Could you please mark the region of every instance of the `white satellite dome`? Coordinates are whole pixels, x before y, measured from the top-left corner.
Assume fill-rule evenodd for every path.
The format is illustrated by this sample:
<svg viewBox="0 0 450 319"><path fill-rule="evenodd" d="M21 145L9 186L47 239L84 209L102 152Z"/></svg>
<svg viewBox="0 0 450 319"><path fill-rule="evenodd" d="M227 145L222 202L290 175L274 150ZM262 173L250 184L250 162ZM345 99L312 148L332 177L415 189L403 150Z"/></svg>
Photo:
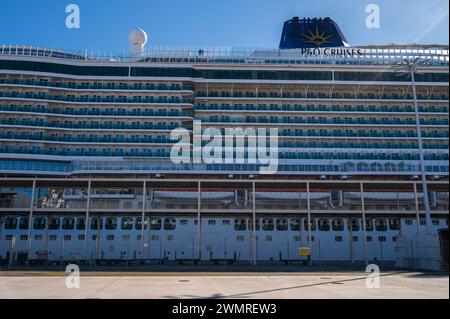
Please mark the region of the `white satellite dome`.
<svg viewBox="0 0 450 319"><path fill-rule="evenodd" d="M129 41L131 45L137 45L144 46L147 42L148 38L147 35L145 31L139 28L132 30L129 35Z"/></svg>

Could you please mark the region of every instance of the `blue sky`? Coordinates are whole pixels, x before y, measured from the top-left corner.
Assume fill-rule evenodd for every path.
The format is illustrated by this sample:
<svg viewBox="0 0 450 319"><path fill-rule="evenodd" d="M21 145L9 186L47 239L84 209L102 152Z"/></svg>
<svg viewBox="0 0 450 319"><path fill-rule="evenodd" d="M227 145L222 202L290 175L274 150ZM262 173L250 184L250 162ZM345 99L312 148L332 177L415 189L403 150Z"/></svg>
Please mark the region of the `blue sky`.
<svg viewBox="0 0 450 319"><path fill-rule="evenodd" d="M148 32L150 45L187 46L278 47L283 22L293 16L308 17L330 17L337 21L351 45L399 43L405 44L414 42L448 44L449 7L448 0L67 0L41 0L37 1L21 0L0 0L0 44L14 44L77 50L97 50L109 52L127 52L129 48L127 37L130 30L139 26ZM366 14L365 9L369 3L376 3L381 9L381 29L367 29L365 25ZM66 13L64 8L71 3L79 5L81 13L81 28L68 30L65 26Z"/></svg>

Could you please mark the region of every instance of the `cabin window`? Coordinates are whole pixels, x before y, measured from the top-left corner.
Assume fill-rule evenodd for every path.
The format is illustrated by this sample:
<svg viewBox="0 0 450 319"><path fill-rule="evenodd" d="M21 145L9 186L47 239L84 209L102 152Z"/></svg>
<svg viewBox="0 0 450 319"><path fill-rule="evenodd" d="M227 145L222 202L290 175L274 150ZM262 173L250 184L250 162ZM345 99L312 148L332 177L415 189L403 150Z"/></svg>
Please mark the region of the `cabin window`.
<svg viewBox="0 0 450 319"><path fill-rule="evenodd" d="M114 239L114 235L107 235L106 238L108 241L113 241Z"/></svg>
<svg viewBox="0 0 450 319"><path fill-rule="evenodd" d="M266 238L266 241L272 241L272 236L266 236L265 240Z"/></svg>
<svg viewBox="0 0 450 319"><path fill-rule="evenodd" d="M358 220L354 219L350 219L352 220L348 220L348 230L357 231L359 231L359 225Z"/></svg>
<svg viewBox="0 0 450 319"><path fill-rule="evenodd" d="M230 225L230 220L222 220L222 225L226 226Z"/></svg>
<svg viewBox="0 0 450 319"><path fill-rule="evenodd" d="M157 235L152 235L151 238L152 241L156 241L159 240L159 236Z"/></svg>
<svg viewBox="0 0 450 319"><path fill-rule="evenodd" d="M141 217L137 217L139 218L136 218L135 223L135 229L140 230L142 230L142 226ZM145 218L144 221L144 230L147 229L148 223L148 218Z"/></svg>
<svg viewBox="0 0 450 319"><path fill-rule="evenodd" d="M21 217L19 220L19 229L28 229L29 225L28 224L28 217Z"/></svg>
<svg viewBox="0 0 450 319"><path fill-rule="evenodd" d="M54 230L59 229L60 223L60 219L58 218L50 218L49 221L49 229Z"/></svg>
<svg viewBox="0 0 450 319"><path fill-rule="evenodd" d="M75 222L74 218L70 217L66 217L62 219L62 226L61 226L63 230L72 230L74 228L74 224Z"/></svg>
<svg viewBox="0 0 450 319"><path fill-rule="evenodd" d="M244 236L240 235L239 235L237 237L236 235L236 240L239 241L244 241Z"/></svg>
<svg viewBox="0 0 450 319"><path fill-rule="evenodd" d="M133 218L129 217L125 217L121 218L121 229L124 230L131 230L133 227Z"/></svg>
<svg viewBox="0 0 450 319"><path fill-rule="evenodd" d="M332 222L332 227L333 231L343 231L344 228L344 224L342 219L333 219Z"/></svg>
<svg viewBox="0 0 450 319"><path fill-rule="evenodd" d="M8 217L5 219L4 228L7 229L16 229L17 225L17 218L15 217Z"/></svg>
<svg viewBox="0 0 450 319"><path fill-rule="evenodd" d="M409 219L408 219L406 220L405 221L405 225L412 225L413 223L413 221Z"/></svg>
<svg viewBox="0 0 450 319"><path fill-rule="evenodd" d="M23 241L24 241L28 239L28 236L26 235L20 235L19 239Z"/></svg>
<svg viewBox="0 0 450 319"><path fill-rule="evenodd" d="M393 236L392 239L393 242L396 242L397 240L397 236Z"/></svg>
<svg viewBox="0 0 450 319"><path fill-rule="evenodd" d="M389 229L392 230L399 230L400 228L400 223L399 219L389 219Z"/></svg>
<svg viewBox="0 0 450 319"><path fill-rule="evenodd" d="M164 219L164 229L167 230L174 230L176 227L176 222L174 218L168 218Z"/></svg>
<svg viewBox="0 0 450 319"><path fill-rule="evenodd" d="M52 235L48 235L50 236L48 237L50 241L56 241L57 240L57 236L53 234Z"/></svg>
<svg viewBox="0 0 450 319"><path fill-rule="evenodd" d="M373 220L369 219L366 219L366 231L373 231Z"/></svg>
<svg viewBox="0 0 450 319"><path fill-rule="evenodd" d="M307 241L310 242L314 242L315 238L314 236L311 236L311 239L308 235L307 237Z"/></svg>
<svg viewBox="0 0 450 319"><path fill-rule="evenodd" d="M188 225L188 220L187 219L184 219L180 220L180 225Z"/></svg>
<svg viewBox="0 0 450 319"><path fill-rule="evenodd" d="M150 228L152 230L160 230L161 228L162 222L161 224L161 219L157 218L153 218L151 219Z"/></svg>
<svg viewBox="0 0 450 319"><path fill-rule="evenodd" d="M272 231L274 230L274 226L273 219L269 219L265 218L263 219L262 220L262 229L265 231Z"/></svg>
<svg viewBox="0 0 450 319"><path fill-rule="evenodd" d="M85 235L83 234L79 234L78 236L78 240L83 241L85 240Z"/></svg>
<svg viewBox="0 0 450 319"><path fill-rule="evenodd" d="M82 230L86 228L85 222L85 218L79 218L78 217L76 226L77 230Z"/></svg>
<svg viewBox="0 0 450 319"><path fill-rule="evenodd" d="M420 219L420 225L426 225L426 220L424 219Z"/></svg>
<svg viewBox="0 0 450 319"><path fill-rule="evenodd" d="M238 231L242 231L246 230L246 224L245 219L240 218L236 218L234 222L234 229Z"/></svg>
<svg viewBox="0 0 450 319"><path fill-rule="evenodd" d="M290 222L290 229L293 231L300 231L300 219L291 219Z"/></svg>
<svg viewBox="0 0 450 319"><path fill-rule="evenodd" d="M216 220L210 220L212 219L208 220L208 225L212 226L216 225Z"/></svg>
<svg viewBox="0 0 450 319"><path fill-rule="evenodd" d="M41 217L36 217L34 220L33 227L34 229L39 230L44 229L46 224L46 222L45 218Z"/></svg>
<svg viewBox="0 0 450 319"><path fill-rule="evenodd" d="M387 224L385 219L376 219L376 223L375 225L376 231L386 231L387 229Z"/></svg>
<svg viewBox="0 0 450 319"><path fill-rule="evenodd" d="M342 236L335 236L335 241L338 242L342 242L343 239Z"/></svg>
<svg viewBox="0 0 450 319"><path fill-rule="evenodd" d="M358 236L352 236L352 240L353 242L357 242L358 240Z"/></svg>
<svg viewBox="0 0 450 319"><path fill-rule="evenodd" d="M137 241L141 241L142 239L142 235L140 234L139 233L136 237Z"/></svg>
<svg viewBox="0 0 450 319"><path fill-rule="evenodd" d="M115 230L117 227L117 218L115 217L107 217L105 220L105 229L110 230Z"/></svg>
<svg viewBox="0 0 450 319"><path fill-rule="evenodd" d="M97 217L93 217L92 219L91 217L90 228L92 230L97 230L98 228L100 231L103 227L103 218Z"/></svg>
<svg viewBox="0 0 450 319"><path fill-rule="evenodd" d="M436 226L440 225L439 224L439 220L435 219L433 221L432 219L432 224Z"/></svg>
<svg viewBox="0 0 450 319"><path fill-rule="evenodd" d="M63 241L70 241L71 239L71 235L64 235L63 239L65 240Z"/></svg>
<svg viewBox="0 0 450 319"><path fill-rule="evenodd" d="M372 236L367 236L366 239L367 242L371 242L372 240Z"/></svg>
<svg viewBox="0 0 450 319"><path fill-rule="evenodd" d="M43 236L41 235L35 235L35 238L33 238L37 241L39 241L43 240Z"/></svg>
<svg viewBox="0 0 450 319"><path fill-rule="evenodd" d="M328 231L330 230L330 226L329 221L328 219L319 219L318 222L318 229L321 231Z"/></svg>
<svg viewBox="0 0 450 319"><path fill-rule="evenodd" d="M379 242L385 242L386 241L386 237L384 236L379 236L378 238Z"/></svg>
<svg viewBox="0 0 450 319"><path fill-rule="evenodd" d="M174 237L172 236L174 235L167 235L166 239L168 240L166 241L172 241Z"/></svg>
<svg viewBox="0 0 450 319"><path fill-rule="evenodd" d="M256 231L260 230L260 220L261 219L257 218L255 219ZM253 230L253 220L250 218L248 221L248 226L249 230Z"/></svg>
<svg viewBox="0 0 450 319"><path fill-rule="evenodd" d="M315 231L316 229L316 221L315 219L311 219L311 226L310 224L311 231ZM305 219L304 222L304 228L305 230L309 231L308 223L308 219Z"/></svg>
<svg viewBox="0 0 450 319"><path fill-rule="evenodd" d="M288 223L287 219L283 219L285 218L281 219L277 219L276 222L276 229L279 231L287 231L288 229Z"/></svg>

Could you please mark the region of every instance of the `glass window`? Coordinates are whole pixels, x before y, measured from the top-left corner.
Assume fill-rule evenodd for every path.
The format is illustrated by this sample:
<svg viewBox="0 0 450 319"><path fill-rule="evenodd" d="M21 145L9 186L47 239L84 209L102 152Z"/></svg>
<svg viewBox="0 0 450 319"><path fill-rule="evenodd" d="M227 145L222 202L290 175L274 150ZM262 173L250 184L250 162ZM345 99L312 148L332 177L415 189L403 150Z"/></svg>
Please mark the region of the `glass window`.
<svg viewBox="0 0 450 319"><path fill-rule="evenodd" d="M43 217L37 217L35 218L34 219L33 228L37 230L41 230L45 228L46 223L46 219Z"/></svg>
<svg viewBox="0 0 450 319"><path fill-rule="evenodd" d="M398 219L389 219L389 229L392 230L399 230L400 228L400 220Z"/></svg>
<svg viewBox="0 0 450 319"><path fill-rule="evenodd" d="M311 226L310 224L311 231L315 231L316 229L316 221L315 219L311 219ZM304 222L304 229L307 231L309 231L308 223L308 219L305 219Z"/></svg>
<svg viewBox="0 0 450 319"><path fill-rule="evenodd" d="M276 220L276 225L277 231L287 231L288 229L288 220L284 218L281 218Z"/></svg>
<svg viewBox="0 0 450 319"><path fill-rule="evenodd" d="M28 224L28 217L21 217L19 220L19 229L28 229L29 225Z"/></svg>
<svg viewBox="0 0 450 319"><path fill-rule="evenodd" d="M160 230L162 225L161 219L159 218L151 218L151 222L150 227L151 230Z"/></svg>
<svg viewBox="0 0 450 319"><path fill-rule="evenodd" d="M131 230L133 227L133 218L129 217L122 217L121 220L121 229L124 230Z"/></svg>
<svg viewBox="0 0 450 319"><path fill-rule="evenodd" d="M99 229L100 231L103 227L103 218L99 217L92 217L90 221L90 228L91 230L95 230Z"/></svg>
<svg viewBox="0 0 450 319"><path fill-rule="evenodd" d="M52 217L53 218L49 218L49 229L54 230L59 229L60 222L60 218Z"/></svg>
<svg viewBox="0 0 450 319"><path fill-rule="evenodd" d="M16 229L17 225L17 218L15 217L6 217L4 225L5 230L6 229Z"/></svg>
<svg viewBox="0 0 450 319"><path fill-rule="evenodd" d="M176 222L175 218L165 218L164 221L164 229L167 230L174 230L176 227Z"/></svg>
<svg viewBox="0 0 450 319"><path fill-rule="evenodd" d="M263 218L262 221L262 229L265 231L273 231L274 229L274 224L273 219L269 218Z"/></svg>
<svg viewBox="0 0 450 319"><path fill-rule="evenodd" d="M140 230L142 229L142 226L141 217L137 217L135 221L135 229ZM144 230L147 229L148 223L148 218L145 218L144 221Z"/></svg>
<svg viewBox="0 0 450 319"><path fill-rule="evenodd" d="M115 217L107 217L105 220L105 229L109 230L113 230L117 229L117 218Z"/></svg>
<svg viewBox="0 0 450 319"><path fill-rule="evenodd" d="M376 231L386 231L387 229L387 223L385 219L378 218L377 220L376 218L376 222L375 225Z"/></svg>
<svg viewBox="0 0 450 319"><path fill-rule="evenodd" d="M300 219L291 219L290 222L290 229L293 231L300 231Z"/></svg>
<svg viewBox="0 0 450 319"><path fill-rule="evenodd" d="M348 226L348 230L352 229L350 230L354 231L359 231L359 224L357 219L350 219L352 220L347 220Z"/></svg>
<svg viewBox="0 0 450 319"><path fill-rule="evenodd" d="M246 230L246 223L245 219L241 218L236 218L234 222L234 229L238 231L242 231Z"/></svg>
<svg viewBox="0 0 450 319"><path fill-rule="evenodd" d="M74 229L74 227L75 219L71 217L64 217L62 220L62 229L65 230L70 230Z"/></svg>
<svg viewBox="0 0 450 319"><path fill-rule="evenodd" d="M82 218L78 218L77 221L77 229L80 230L87 228L86 227L85 222L85 218L81 217Z"/></svg>
<svg viewBox="0 0 450 319"><path fill-rule="evenodd" d="M343 231L344 227L344 223L342 219L333 219L332 222L332 230L335 231Z"/></svg>
<svg viewBox="0 0 450 319"><path fill-rule="evenodd" d="M328 219L319 219L318 222L318 229L321 231L329 231L330 229L330 224Z"/></svg>

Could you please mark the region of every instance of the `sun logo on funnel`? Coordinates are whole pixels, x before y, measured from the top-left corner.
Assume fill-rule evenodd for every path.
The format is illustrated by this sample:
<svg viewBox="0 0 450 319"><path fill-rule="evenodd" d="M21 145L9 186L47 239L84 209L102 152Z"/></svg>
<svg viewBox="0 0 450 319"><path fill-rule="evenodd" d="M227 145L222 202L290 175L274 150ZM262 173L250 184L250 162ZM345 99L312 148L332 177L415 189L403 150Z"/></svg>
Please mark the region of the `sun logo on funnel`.
<svg viewBox="0 0 450 319"><path fill-rule="evenodd" d="M318 47L322 46L323 44L332 43L334 42L328 41L328 40L334 36L332 35L326 35L326 30L321 33L319 31L317 26L316 24L315 33L310 30L308 30L307 34L303 34L303 36L307 39L306 43L309 43L314 45Z"/></svg>

